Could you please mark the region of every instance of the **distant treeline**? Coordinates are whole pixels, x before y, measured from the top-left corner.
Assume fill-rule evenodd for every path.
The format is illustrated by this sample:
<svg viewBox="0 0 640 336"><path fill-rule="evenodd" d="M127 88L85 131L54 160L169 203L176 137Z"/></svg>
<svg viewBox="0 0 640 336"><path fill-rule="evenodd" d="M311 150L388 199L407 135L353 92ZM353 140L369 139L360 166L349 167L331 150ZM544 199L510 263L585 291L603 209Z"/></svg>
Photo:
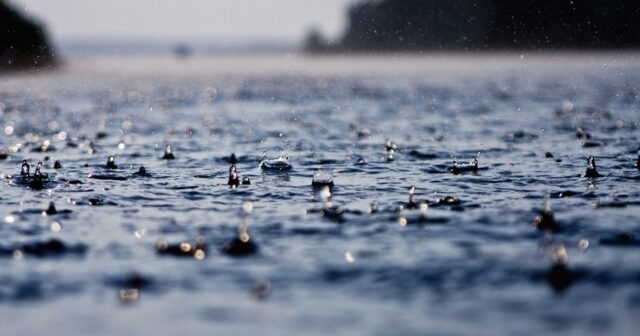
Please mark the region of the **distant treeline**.
<svg viewBox="0 0 640 336"><path fill-rule="evenodd" d="M316 31L311 31L307 37L306 50L313 52L339 52L460 50L548 49L580 49L635 48L640 47L640 0L432 0L366 0L353 5L349 10L347 30L338 41L329 41Z"/></svg>
<svg viewBox="0 0 640 336"><path fill-rule="evenodd" d="M42 27L38 24L28 19L4 1L0 0L0 71L5 70L10 70L34 68L53 65L54 61L53 51L47 39Z"/></svg>

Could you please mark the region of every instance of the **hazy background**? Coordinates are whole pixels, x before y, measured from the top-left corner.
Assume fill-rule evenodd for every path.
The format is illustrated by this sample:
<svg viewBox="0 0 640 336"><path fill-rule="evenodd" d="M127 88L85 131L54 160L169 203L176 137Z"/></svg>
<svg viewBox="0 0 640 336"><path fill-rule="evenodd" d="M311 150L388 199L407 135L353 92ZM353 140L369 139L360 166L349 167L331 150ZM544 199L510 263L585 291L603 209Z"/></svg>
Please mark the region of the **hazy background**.
<svg viewBox="0 0 640 336"><path fill-rule="evenodd" d="M45 28L24 26L18 30L19 23L0 18L1 37L0 63L8 66L16 62L37 65L70 56L85 55L174 55L182 58L191 55L253 53L367 54L392 52L399 53L491 51L496 52L561 50L575 52L599 50L640 50L640 3L633 0L475 0L297 0L178 1L174 0L105 1L61 0L0 0L14 6L17 10L5 10L6 17L24 14L42 23ZM28 50L38 50L38 58Z"/></svg>
<svg viewBox="0 0 640 336"><path fill-rule="evenodd" d="M45 24L48 32L56 47L63 53L80 53L98 49L124 52L132 48L153 52L155 48L166 49L166 44L186 43L195 49L220 49L225 50L249 47L260 49L297 49L310 28L315 27L328 36L333 37L340 35L345 26L347 6L355 0L245 0L223 1L199 0L182 1L172 0L45 0L10 0L9 2Z"/></svg>

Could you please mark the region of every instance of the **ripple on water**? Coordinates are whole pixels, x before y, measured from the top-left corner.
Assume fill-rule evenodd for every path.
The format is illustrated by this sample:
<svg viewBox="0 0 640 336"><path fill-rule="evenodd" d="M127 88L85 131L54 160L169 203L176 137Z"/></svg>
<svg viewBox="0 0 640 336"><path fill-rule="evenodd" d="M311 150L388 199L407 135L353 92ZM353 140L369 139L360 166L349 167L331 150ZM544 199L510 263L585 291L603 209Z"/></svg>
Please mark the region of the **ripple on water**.
<svg viewBox="0 0 640 336"><path fill-rule="evenodd" d="M133 303L142 318L155 317L151 331L175 331L174 325L186 326L183 332L202 333L196 326L214 322L229 334L280 331L313 333L387 331L412 334L429 329L436 333L464 334L493 327L497 334L511 334L504 321L534 333L627 333L636 323L640 261L637 220L640 203L638 161L637 94L639 71L631 62L603 68L599 56L558 67L554 57L527 58L527 68L495 56L490 67L473 56L474 76L465 70L455 71L436 57L425 63L401 56L395 65L411 63L412 73L385 74L386 60L371 60L377 69L330 75L310 71L325 61L310 61L309 72L216 75L208 70L190 74L191 61L171 66L151 77L112 73L95 77L68 69L27 79L19 77L0 82L0 124L6 129L0 140L0 171L4 188L0 200L0 311L9 325L38 312L35 305L16 310L12 303L35 301L48 314L41 329L37 324L20 326L24 334L40 334L49 321L68 321L98 313L111 334L120 332L121 305L88 306L86 302L107 297L126 305ZM546 193L553 202L553 227L542 209ZM249 197L255 209L250 215L239 206ZM333 330L292 321L320 321ZM41 161L41 180L33 184L36 164ZM22 159L30 165L29 173L21 176ZM607 322L592 328L594 314ZM53 222L64 222L64 230L52 231ZM563 248L561 263L553 251L560 244ZM407 201L407 187L416 186L415 195ZM259 316L243 326L241 316ZM230 166L234 166L237 179L230 179ZM46 209L50 201L55 201L56 211ZM72 323L62 331L78 332Z"/></svg>

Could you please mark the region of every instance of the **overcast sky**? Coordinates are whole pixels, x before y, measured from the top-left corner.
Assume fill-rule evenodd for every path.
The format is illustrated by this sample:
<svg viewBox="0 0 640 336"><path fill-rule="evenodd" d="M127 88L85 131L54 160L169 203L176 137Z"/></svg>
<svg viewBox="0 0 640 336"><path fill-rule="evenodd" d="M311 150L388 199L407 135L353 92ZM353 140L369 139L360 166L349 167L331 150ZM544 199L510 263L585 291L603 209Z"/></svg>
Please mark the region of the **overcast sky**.
<svg viewBox="0 0 640 336"><path fill-rule="evenodd" d="M206 39L224 41L236 41L264 39L275 40L300 41L310 27L317 27L329 36L338 36L344 27L347 6L355 0L145 0L9 0L13 4L44 22L53 38L58 41L99 38L119 39L124 38L141 38L183 40Z"/></svg>

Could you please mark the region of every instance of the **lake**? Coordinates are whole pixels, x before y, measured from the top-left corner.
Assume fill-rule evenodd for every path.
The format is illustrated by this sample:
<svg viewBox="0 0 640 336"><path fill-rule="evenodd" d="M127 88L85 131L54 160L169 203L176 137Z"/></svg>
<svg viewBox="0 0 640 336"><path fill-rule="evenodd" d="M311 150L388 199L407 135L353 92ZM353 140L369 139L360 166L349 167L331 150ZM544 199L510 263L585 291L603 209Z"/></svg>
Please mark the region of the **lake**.
<svg viewBox="0 0 640 336"><path fill-rule="evenodd" d="M171 334L466 335L554 334L571 335L635 335L640 324L640 172L636 166L640 141L640 53L454 54L306 57L298 55L235 55L178 59L150 56L70 58L56 71L0 77L0 306L0 334L109 335ZM555 225L533 225L548 197ZM261 160L288 157L286 169L262 169ZM582 177L593 154L600 178ZM236 175L251 182L228 185L230 165L235 162ZM23 159L30 166L29 175L20 175ZM168 144L175 159L162 159ZM117 169L105 167L110 155ZM46 211L53 201L57 211ZM41 176L34 174L39 161ZM147 174L136 174L143 165Z"/></svg>

